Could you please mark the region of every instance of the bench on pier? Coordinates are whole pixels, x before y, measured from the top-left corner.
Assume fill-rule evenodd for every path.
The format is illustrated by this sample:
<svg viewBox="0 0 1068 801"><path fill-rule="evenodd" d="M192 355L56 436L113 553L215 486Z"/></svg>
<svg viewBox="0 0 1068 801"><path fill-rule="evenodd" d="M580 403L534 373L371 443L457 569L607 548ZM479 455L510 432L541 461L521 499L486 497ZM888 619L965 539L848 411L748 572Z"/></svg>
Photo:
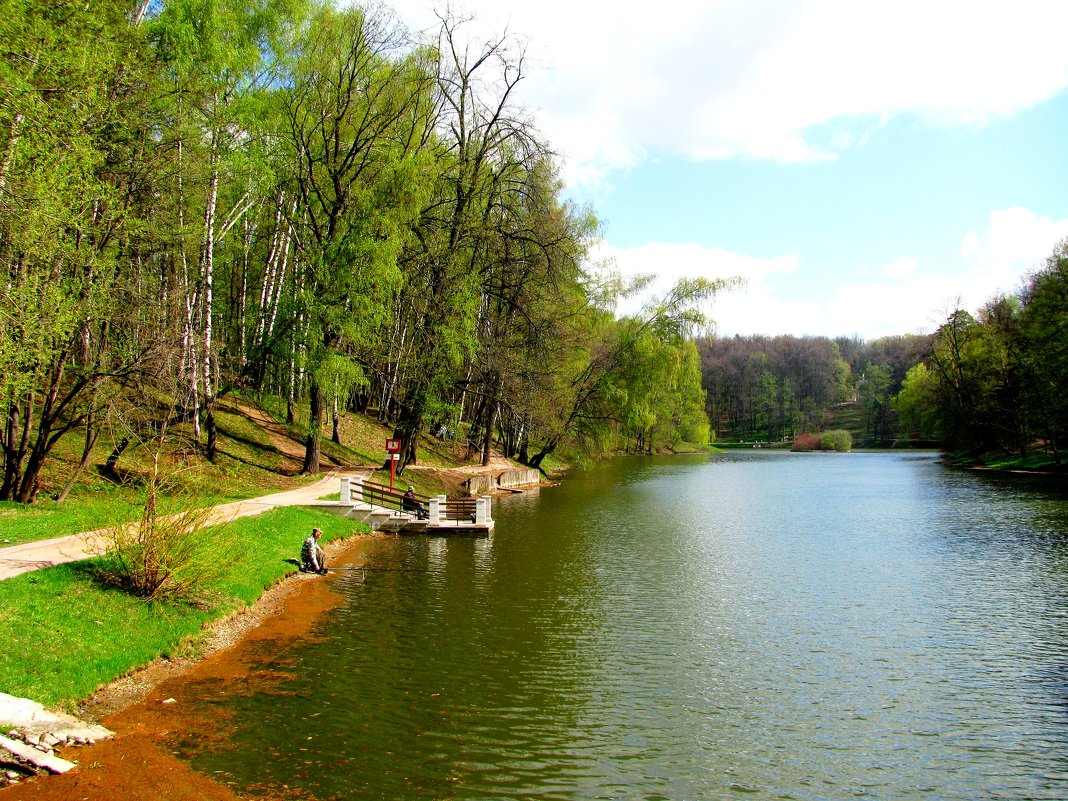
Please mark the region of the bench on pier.
<svg viewBox="0 0 1068 801"><path fill-rule="evenodd" d="M405 506L410 503L404 492L358 478L342 477L340 499L337 506L350 509L354 503L362 503L389 513L389 519L384 519L375 524L385 530L405 531L409 533L427 532L488 534L495 528L492 518L490 497L448 496L444 495L430 496L415 494L415 498L424 508L427 517L419 518L416 510Z"/></svg>

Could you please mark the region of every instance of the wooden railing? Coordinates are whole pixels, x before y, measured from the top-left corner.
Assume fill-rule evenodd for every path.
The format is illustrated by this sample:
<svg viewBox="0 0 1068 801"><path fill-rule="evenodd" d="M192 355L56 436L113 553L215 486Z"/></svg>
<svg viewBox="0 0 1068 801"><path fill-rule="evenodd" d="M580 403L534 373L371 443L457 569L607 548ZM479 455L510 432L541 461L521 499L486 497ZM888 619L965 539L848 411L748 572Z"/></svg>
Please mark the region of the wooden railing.
<svg viewBox="0 0 1068 801"><path fill-rule="evenodd" d="M474 522L476 517L477 499L464 497L448 497L445 502L444 507L444 519L448 520L467 521Z"/></svg>
<svg viewBox="0 0 1068 801"><path fill-rule="evenodd" d="M432 498L414 493L415 500L422 505L423 511L420 517L430 516L432 525L448 521L475 523L479 519L479 502L485 505L484 513L488 522L489 512L489 499L464 496L436 496ZM363 501L383 508L416 514L419 510L410 508L410 501L404 492L363 480L359 485L359 496Z"/></svg>
<svg viewBox="0 0 1068 801"><path fill-rule="evenodd" d="M362 499L367 502L379 506L400 511L417 511L412 509L405 509L405 493L385 486L366 481L362 483ZM415 493L415 499L426 509L430 498Z"/></svg>

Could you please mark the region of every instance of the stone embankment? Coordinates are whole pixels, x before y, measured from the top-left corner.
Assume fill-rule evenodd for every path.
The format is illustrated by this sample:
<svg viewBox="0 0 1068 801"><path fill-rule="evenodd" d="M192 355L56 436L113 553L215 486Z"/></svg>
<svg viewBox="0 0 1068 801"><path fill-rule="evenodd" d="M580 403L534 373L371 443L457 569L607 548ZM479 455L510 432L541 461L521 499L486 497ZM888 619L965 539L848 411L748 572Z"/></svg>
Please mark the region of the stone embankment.
<svg viewBox="0 0 1068 801"><path fill-rule="evenodd" d="M80 745L91 745L100 740L112 737L113 733L102 726L86 723L68 715L47 710L36 702L0 693L0 730L6 733L0 735L0 762L4 766L0 777L0 786L15 783L24 778L45 772L57 774L64 773L74 767L74 763L57 755L57 749L63 752Z"/></svg>
<svg viewBox="0 0 1068 801"><path fill-rule="evenodd" d="M477 495L488 494L497 490L513 490L521 487L525 488L537 485L541 482L541 473L536 469L517 469L494 473L483 473L471 476L464 484L471 495Z"/></svg>

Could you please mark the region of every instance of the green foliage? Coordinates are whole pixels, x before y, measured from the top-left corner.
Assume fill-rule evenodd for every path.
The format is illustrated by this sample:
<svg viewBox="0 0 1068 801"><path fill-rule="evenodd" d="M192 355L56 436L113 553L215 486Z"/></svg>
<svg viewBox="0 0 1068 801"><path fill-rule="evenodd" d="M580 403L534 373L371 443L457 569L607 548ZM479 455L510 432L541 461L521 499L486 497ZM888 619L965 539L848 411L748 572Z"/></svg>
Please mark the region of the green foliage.
<svg viewBox="0 0 1068 801"><path fill-rule="evenodd" d="M936 375L923 363L919 363L909 370L903 383L901 390L893 399L893 404L900 417L902 428L914 439L929 440L936 439L939 433L937 415L938 393L938 383Z"/></svg>
<svg viewBox="0 0 1068 801"><path fill-rule="evenodd" d="M821 450L841 452L849 452L853 446L852 436L849 431L839 429L826 432L820 435L819 442L819 446Z"/></svg>

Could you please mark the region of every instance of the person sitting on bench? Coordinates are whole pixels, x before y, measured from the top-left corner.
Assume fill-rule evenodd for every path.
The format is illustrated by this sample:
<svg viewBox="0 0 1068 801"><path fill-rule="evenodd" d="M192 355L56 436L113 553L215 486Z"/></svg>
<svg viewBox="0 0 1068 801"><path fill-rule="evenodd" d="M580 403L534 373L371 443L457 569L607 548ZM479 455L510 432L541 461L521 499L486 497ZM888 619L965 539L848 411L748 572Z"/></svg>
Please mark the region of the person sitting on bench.
<svg viewBox="0 0 1068 801"><path fill-rule="evenodd" d="M403 497L402 504L403 511L412 511L416 512L418 519L424 519L428 518L428 513L424 506L416 497L413 485L409 486Z"/></svg>

